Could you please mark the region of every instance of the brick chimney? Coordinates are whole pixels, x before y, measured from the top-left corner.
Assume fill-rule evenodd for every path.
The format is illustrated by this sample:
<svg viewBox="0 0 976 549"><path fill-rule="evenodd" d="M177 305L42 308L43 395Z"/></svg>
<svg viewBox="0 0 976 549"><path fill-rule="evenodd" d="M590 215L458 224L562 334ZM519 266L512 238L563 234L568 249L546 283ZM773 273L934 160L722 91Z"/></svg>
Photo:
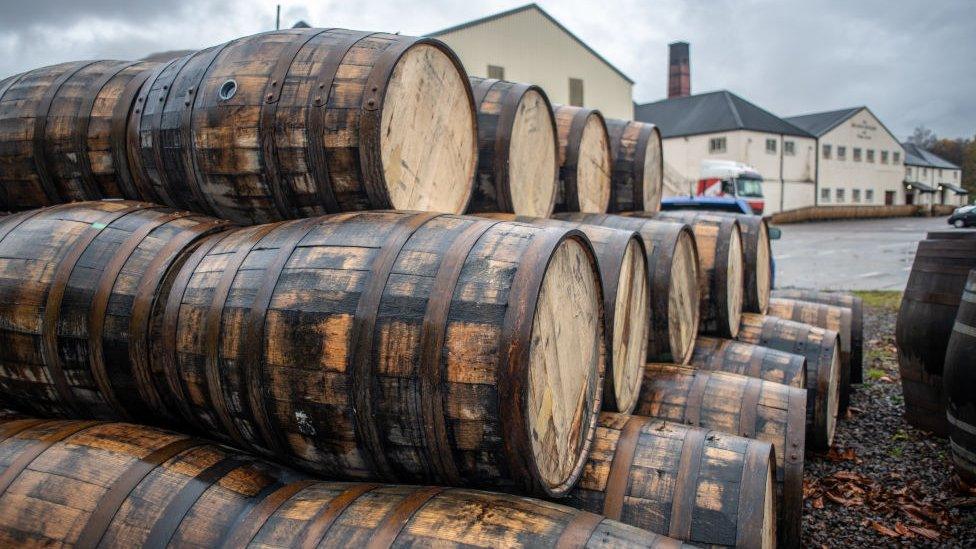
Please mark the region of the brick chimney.
<svg viewBox="0 0 976 549"><path fill-rule="evenodd" d="M669 45L668 93L668 98L683 97L691 95L690 72L689 45L687 42L674 42Z"/></svg>

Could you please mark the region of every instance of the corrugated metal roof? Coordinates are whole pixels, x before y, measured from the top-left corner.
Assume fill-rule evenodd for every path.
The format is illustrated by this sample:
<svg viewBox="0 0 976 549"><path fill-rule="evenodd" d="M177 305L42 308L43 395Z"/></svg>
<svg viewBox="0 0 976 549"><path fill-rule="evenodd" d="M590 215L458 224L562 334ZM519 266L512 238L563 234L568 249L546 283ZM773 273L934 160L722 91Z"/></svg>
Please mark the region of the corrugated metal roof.
<svg viewBox="0 0 976 549"><path fill-rule="evenodd" d="M635 120L652 123L659 127L663 137L673 137L703 134L737 130L750 130L777 134L814 137L806 131L786 121L727 90L713 92L677 98L673 98L635 106Z"/></svg>
<svg viewBox="0 0 976 549"><path fill-rule="evenodd" d="M905 158L904 163L907 165L936 168L945 169L952 169L959 170L960 167L912 143L905 142L901 144L905 152Z"/></svg>

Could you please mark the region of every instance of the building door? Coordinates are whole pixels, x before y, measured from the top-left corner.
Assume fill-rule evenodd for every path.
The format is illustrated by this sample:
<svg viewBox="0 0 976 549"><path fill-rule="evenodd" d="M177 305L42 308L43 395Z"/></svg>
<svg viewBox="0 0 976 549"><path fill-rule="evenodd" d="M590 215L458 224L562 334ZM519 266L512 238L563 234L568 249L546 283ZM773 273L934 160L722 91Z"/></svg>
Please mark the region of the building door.
<svg viewBox="0 0 976 549"><path fill-rule="evenodd" d="M885 205L894 205L896 192L894 191L886 191L885 194Z"/></svg>
<svg viewBox="0 0 976 549"><path fill-rule="evenodd" d="M909 192L905 194L905 201L906 205L914 205L915 201L915 192ZM887 199L886 197L886 201L887 203Z"/></svg>

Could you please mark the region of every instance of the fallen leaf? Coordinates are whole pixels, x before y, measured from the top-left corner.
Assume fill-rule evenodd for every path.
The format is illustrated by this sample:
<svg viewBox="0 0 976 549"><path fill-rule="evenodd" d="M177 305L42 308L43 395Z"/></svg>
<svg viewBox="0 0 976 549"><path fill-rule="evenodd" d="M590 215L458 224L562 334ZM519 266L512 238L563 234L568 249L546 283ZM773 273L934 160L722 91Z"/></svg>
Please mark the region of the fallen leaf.
<svg viewBox="0 0 976 549"><path fill-rule="evenodd" d="M906 527L912 531L930 540L937 541L941 540L941 535L937 532L931 529L925 528L910 525Z"/></svg>
<svg viewBox="0 0 976 549"><path fill-rule="evenodd" d="M888 376L883 376L879 378L878 381L883 382L890 383L894 380Z"/></svg>
<svg viewBox="0 0 976 549"><path fill-rule="evenodd" d="M904 537L911 538L915 537L913 533L900 521L896 523L894 529L898 534Z"/></svg>
<svg viewBox="0 0 976 549"><path fill-rule="evenodd" d="M875 521L871 521L870 525L873 529L879 533L888 537L899 538L899 533Z"/></svg>
<svg viewBox="0 0 976 549"><path fill-rule="evenodd" d="M824 507L823 498L821 497L817 497L811 501L811 506L816 509L823 509Z"/></svg>

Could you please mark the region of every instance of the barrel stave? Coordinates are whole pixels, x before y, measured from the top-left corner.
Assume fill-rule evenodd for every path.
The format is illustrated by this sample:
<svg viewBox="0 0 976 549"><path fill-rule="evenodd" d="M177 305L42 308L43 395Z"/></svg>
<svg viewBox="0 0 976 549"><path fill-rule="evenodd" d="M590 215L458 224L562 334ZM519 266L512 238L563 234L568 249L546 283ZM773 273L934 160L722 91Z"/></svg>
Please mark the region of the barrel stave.
<svg viewBox="0 0 976 549"><path fill-rule="evenodd" d="M663 188L663 160L660 130L652 124L614 119L606 119L613 161L611 201L607 212L621 212L636 211L655 212L659 210Z"/></svg>
<svg viewBox="0 0 976 549"><path fill-rule="evenodd" d="M851 312L851 383L859 384L863 382L863 300L853 294L836 292L826 292L811 290L789 289L777 289L772 291L772 297L792 299L849 308Z"/></svg>
<svg viewBox="0 0 976 549"><path fill-rule="evenodd" d="M803 389L807 387L806 359L801 355L781 351L738 341L701 336L696 340L695 349L690 365L697 369L730 373L748 376Z"/></svg>

